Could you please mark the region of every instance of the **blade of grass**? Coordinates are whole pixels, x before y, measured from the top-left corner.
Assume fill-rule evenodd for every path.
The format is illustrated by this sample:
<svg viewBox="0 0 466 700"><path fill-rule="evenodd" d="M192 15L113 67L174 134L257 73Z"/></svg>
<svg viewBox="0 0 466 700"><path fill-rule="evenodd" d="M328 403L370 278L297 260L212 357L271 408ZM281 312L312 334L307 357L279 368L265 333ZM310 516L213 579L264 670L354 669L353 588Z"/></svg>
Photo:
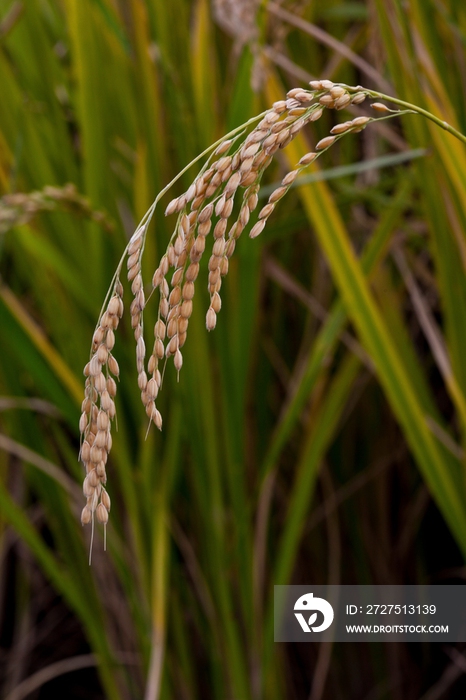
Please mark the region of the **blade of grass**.
<svg viewBox="0 0 466 700"><path fill-rule="evenodd" d="M206 553L209 560L209 578L211 582L213 596L219 612L218 617L223 627L223 633L218 636L224 642L223 663L231 669L231 674L227 673L234 693L237 697L246 698L250 697L245 656L245 651L240 640L240 629L233 610L233 598L230 580L218 573L228 568L229 564L227 553L229 548L225 520L226 516L224 486L222 482L221 457L223 449L219 444L220 426L216 416L216 404L214 384L210 369L213 363L208 350L204 323L199 306L195 306L190 322L191 343L196 347L196 357L192 359L187 358L186 366L190 365L188 381L193 383L190 393L198 398L190 422L192 439L194 439L195 461L198 465L205 464L206 473L198 475L196 486L202 492L195 497L199 499L200 513L204 522L203 537L209 537L209 546Z"/></svg>
<svg viewBox="0 0 466 700"><path fill-rule="evenodd" d="M332 180L365 172L375 169L389 168L428 155L428 151L422 148L418 148L397 154L393 154L363 161L362 162L328 168L305 175L300 175L289 189L305 186L314 182ZM262 187L259 194L259 198L266 198L280 185L280 181Z"/></svg>
<svg viewBox="0 0 466 700"><path fill-rule="evenodd" d="M145 695L145 700L151 700L159 697L165 665L164 661L167 629L167 614L169 586L170 566L169 546L170 542L170 503L179 463L181 443L181 415L180 406L176 402L170 414L170 433L168 437L164 458L160 468L160 473L153 486L145 491L153 514L151 525L152 544L151 563L151 585L150 596L152 624L152 649ZM154 469L153 457L146 466Z"/></svg>

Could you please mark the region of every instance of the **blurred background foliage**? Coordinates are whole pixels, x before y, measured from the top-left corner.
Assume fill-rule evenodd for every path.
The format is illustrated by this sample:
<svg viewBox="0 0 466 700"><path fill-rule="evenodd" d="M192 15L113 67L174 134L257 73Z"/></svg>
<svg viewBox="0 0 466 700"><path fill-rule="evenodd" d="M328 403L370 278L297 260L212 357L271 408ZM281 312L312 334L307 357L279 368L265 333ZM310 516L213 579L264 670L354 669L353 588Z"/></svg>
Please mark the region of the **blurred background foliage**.
<svg viewBox="0 0 466 700"><path fill-rule="evenodd" d="M402 584L464 582L466 543L465 439L466 417L466 153L462 144L416 115L382 123L341 140L280 204L259 240L240 240L223 288L223 307L214 334L204 331L207 291L199 283L180 378L168 366L160 399L165 429L149 433L136 382L134 343L128 321L119 328L115 353L122 372L117 398L118 426L108 467L112 508L105 554L100 530L96 535L92 566L88 566L89 532L80 525L82 470L77 461L84 366L101 304L126 241L162 186L209 144L312 77L364 85L419 104L466 133L466 7L463 0L398 0L245 2L228 0L0 0L0 554L0 694L9 700L43 699L62 692L67 698L269 700L464 698L466 660L461 647L417 644L289 645L273 644L273 583ZM273 185L342 117L330 112L285 150L270 169L266 185ZM167 202L190 185L191 171L157 209L143 260L149 280L174 225L162 216ZM364 104L353 114L368 114Z"/></svg>

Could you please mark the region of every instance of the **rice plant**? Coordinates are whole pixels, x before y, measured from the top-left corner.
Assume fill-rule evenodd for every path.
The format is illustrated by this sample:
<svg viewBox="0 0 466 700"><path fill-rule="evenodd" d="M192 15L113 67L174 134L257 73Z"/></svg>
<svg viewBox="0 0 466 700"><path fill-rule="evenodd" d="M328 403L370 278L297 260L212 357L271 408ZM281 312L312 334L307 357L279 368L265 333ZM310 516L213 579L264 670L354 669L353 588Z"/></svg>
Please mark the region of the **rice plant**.
<svg viewBox="0 0 466 700"><path fill-rule="evenodd" d="M0 695L10 699L54 696L122 699L249 699L381 697L407 700L464 695L460 646L276 645L273 641L273 585L291 583L407 583L463 581L466 540L464 481L466 259L464 242L466 187L464 71L465 17L461 0L288 3L81 0L33 1L0 6L0 348L0 591ZM86 466L84 502L78 451Z"/></svg>
<svg viewBox="0 0 466 700"><path fill-rule="evenodd" d="M166 251L153 274L149 298L157 289L160 297L155 325L153 348L146 366L146 346L143 334L143 314L146 304L144 281L141 273L142 259L149 225L159 200L181 176L183 171L157 197L131 237L117 268L93 337L90 358L84 369L86 379L85 394L79 426L82 438L80 456L86 471L83 489L87 502L80 517L83 524L94 523L94 515L100 523L107 525L111 502L106 488L107 476L105 467L112 443L111 426L116 416L115 402L116 388L115 377L119 377L119 366L112 352L115 344L115 333L123 313L122 267L125 261L133 299L130 307L131 321L136 347L136 366L141 399L150 422L162 429L162 416L155 403L162 384L161 362L172 357L176 372L180 372L183 362L181 349L185 344L200 264L212 226L212 248L208 264L208 289L210 301L206 314L206 329L214 330L221 305L221 287L237 242L258 204L262 177L277 151L286 147L304 127L322 117L324 109L342 110L351 105L360 105L369 97L383 98L403 107L394 111L381 102L371 102L370 107L379 117L360 116L335 124L329 135L319 140L314 151L305 154L270 194L266 205L260 210L257 222L249 229L249 237L253 239L260 235L276 206L308 166L344 136L360 132L370 123L408 114L422 115L466 144L466 137L443 120L417 106L359 86L351 87L324 79L311 81L311 90L292 88L283 100L276 101L270 109L237 128L188 165L186 170L207 153L213 153L186 191L168 204L164 216L177 214L177 221ZM394 410L406 411L406 426L409 419L409 409L404 409L395 397ZM251 122L258 124L242 139ZM456 517L461 515L451 500L448 508L455 507ZM174 269L169 283L166 279L170 269ZM234 214L235 199L241 201ZM418 436L413 434L413 450Z"/></svg>

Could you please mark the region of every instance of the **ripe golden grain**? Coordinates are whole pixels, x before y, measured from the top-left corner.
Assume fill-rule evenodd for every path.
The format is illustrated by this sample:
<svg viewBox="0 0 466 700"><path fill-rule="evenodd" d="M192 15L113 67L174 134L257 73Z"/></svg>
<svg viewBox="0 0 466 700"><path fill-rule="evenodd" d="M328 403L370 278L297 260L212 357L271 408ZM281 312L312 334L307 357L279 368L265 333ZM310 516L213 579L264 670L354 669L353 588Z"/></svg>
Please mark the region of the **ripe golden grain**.
<svg viewBox="0 0 466 700"><path fill-rule="evenodd" d="M316 150L322 150L327 148L332 145L335 141L336 136L327 136L319 141L316 145Z"/></svg>

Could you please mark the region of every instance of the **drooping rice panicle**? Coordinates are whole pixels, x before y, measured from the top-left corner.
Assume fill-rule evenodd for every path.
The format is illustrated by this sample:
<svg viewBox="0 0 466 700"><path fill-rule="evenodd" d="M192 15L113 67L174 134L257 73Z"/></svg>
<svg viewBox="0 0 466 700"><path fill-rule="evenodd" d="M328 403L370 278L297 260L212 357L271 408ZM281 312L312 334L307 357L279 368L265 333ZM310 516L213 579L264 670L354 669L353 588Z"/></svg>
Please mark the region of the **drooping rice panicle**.
<svg viewBox="0 0 466 700"><path fill-rule="evenodd" d="M178 374L183 366L182 348L185 344L202 257L209 250L207 286L210 300L206 315L206 326L209 331L215 328L221 307L221 286L240 235L249 227L249 238L255 238L261 234L277 205L299 178L300 173L342 137L360 131L372 122L408 113L420 113L458 136L453 128L420 108L359 86L352 87L326 80L317 80L310 83L310 89L294 88L288 92L285 99L275 102L270 109L237 128L194 160L210 154L209 159L185 192L170 201L165 210L166 217L177 215L176 225L168 245L152 277L152 288L146 301L141 264L148 227L158 201L192 164L188 165L158 196L131 238L116 271L109 296L93 336L90 359L85 368L85 394L79 426L81 434L80 456L86 471L83 489L86 501L81 518L83 525L94 521L94 517L105 526L110 508L110 499L106 490L106 464L112 444L111 429L115 416L116 379L119 374L118 364L113 354L116 330L123 313L123 287L120 281L122 266L126 259L127 276L133 298L130 307L131 324L136 342L136 365L141 398L150 422L162 429L162 417L156 405L162 381L161 363L171 358ZM313 150L302 157L294 169L286 173L260 210L256 222L250 225L251 216L258 206L262 178L276 153L287 146L303 128L321 118L325 110L342 110L353 105L358 106L370 97L390 99L404 109L394 110L377 101L370 105L378 116L360 116L335 124L328 135L318 141ZM143 321L144 307L155 290L159 293L159 306L147 366Z"/></svg>

